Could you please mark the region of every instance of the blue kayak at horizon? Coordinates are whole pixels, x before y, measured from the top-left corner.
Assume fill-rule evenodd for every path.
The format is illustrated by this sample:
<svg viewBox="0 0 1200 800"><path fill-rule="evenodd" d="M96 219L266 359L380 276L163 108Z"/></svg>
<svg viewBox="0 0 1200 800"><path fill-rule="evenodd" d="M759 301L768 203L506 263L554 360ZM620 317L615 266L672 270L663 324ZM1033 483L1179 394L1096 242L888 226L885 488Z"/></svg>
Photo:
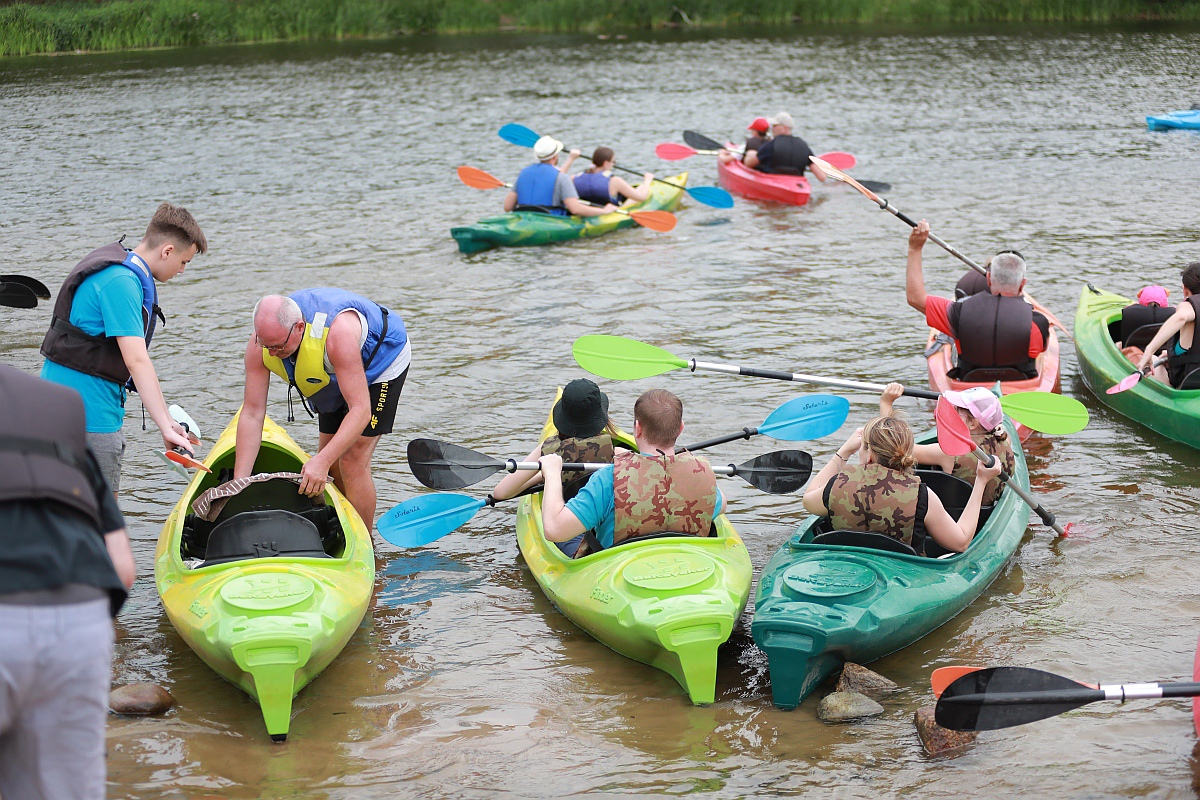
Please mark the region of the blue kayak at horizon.
<svg viewBox="0 0 1200 800"><path fill-rule="evenodd" d="M1158 116L1147 116L1146 120L1149 130L1182 129L1200 130L1200 109L1194 108L1190 110L1181 110Z"/></svg>

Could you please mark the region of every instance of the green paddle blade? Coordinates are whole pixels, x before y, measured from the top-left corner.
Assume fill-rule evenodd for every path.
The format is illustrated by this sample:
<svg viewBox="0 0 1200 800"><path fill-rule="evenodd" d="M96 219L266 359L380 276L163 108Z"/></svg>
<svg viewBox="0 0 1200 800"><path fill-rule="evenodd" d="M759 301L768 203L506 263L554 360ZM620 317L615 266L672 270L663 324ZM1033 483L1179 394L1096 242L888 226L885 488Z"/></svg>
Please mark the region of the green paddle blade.
<svg viewBox="0 0 1200 800"><path fill-rule="evenodd" d="M597 376L615 380L634 380L659 375L681 368L687 368L689 363L665 350L634 339L609 335L584 335L573 343L572 353L579 366Z"/></svg>
<svg viewBox="0 0 1200 800"><path fill-rule="evenodd" d="M1082 403L1075 399L1047 392L1024 392L1007 395L1001 398L1001 403L1005 413L1021 424L1035 431L1055 435L1072 434L1084 429L1089 421L1088 411Z"/></svg>

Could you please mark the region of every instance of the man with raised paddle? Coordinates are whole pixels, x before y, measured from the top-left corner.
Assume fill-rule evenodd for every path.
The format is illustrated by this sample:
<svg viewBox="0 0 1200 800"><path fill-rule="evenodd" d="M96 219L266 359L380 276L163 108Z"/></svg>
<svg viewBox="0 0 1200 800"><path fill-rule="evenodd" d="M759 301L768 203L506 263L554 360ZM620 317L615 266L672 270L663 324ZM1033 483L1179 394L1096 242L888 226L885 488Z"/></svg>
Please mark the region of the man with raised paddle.
<svg viewBox="0 0 1200 800"><path fill-rule="evenodd" d="M318 453L303 465L299 493L320 497L330 476L369 527L373 525L377 499L370 465L379 436L391 433L400 395L409 370L412 352L402 317L364 297L336 288L315 288L298 291L289 296L269 295L259 300L254 309L254 331L245 347L245 384L243 405L238 420L234 479L251 476L260 447L270 380L273 373L287 382L290 388L297 389L306 408L317 416L320 431Z"/></svg>
<svg viewBox="0 0 1200 800"><path fill-rule="evenodd" d="M125 444L122 428L127 385L137 390L144 407L159 428L167 451L178 449L194 452L185 430L172 419L148 351L159 318L166 322L158 305L155 281L166 282L180 274L196 254L207 252L207 239L187 209L164 202L158 207L140 243L130 252L117 241L93 251L74 267L62 285L40 353L46 358L41 371L42 378L73 388L82 396L86 413L88 442L111 489L117 493Z"/></svg>
<svg viewBox="0 0 1200 800"><path fill-rule="evenodd" d="M573 555L577 558L600 549L606 549L637 536L666 532L708 537L712 528L712 520L722 512L725 503L708 460L685 452L677 454L675 445L684 428L682 401L671 393L657 388L644 393L634 404L634 437L640 452L616 454L613 465L595 472L575 497L563 504L562 459L557 453L540 457L545 485L542 504L543 527L548 541L564 543L584 534L583 541Z"/></svg>
<svg viewBox="0 0 1200 800"><path fill-rule="evenodd" d="M1049 321L1022 297L1026 281L1026 263L1019 254L1007 250L992 258L987 277L989 292L970 295L959 303L944 297L927 295L923 275L922 254L930 229L926 221L922 220L910 232L906 273L906 294L908 304L925 315L929 326L954 338L959 360L951 377L966 381L971 371L1013 369L1030 379L1038 376L1036 359L1045 349L1049 336Z"/></svg>
<svg viewBox="0 0 1200 800"><path fill-rule="evenodd" d="M524 168L519 174L512 189L506 195L503 205L505 211L510 212L523 207L544 210L554 215L565 216L569 214L581 217L593 217L613 212L618 207L610 202L600 206L588 205L582 201L572 179L557 167L563 144L550 136L543 136L534 144L534 152L537 162ZM572 151L573 155L578 156L578 151Z"/></svg>

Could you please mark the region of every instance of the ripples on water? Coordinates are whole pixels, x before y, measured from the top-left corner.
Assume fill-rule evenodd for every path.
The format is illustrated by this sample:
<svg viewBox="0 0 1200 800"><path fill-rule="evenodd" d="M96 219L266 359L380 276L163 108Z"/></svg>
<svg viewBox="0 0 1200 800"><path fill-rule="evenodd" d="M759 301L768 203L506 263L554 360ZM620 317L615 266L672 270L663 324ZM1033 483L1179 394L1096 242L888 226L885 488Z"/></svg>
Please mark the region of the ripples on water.
<svg viewBox="0 0 1200 800"><path fill-rule="evenodd" d="M501 197L459 186L451 168L469 162L511 180L529 155L494 136L501 124L518 121L585 149L612 144L622 165L675 172L652 151L687 127L731 137L753 116L787 108L814 149L856 152L859 176L893 183L892 201L976 258L1016 245L1033 263L1032 291L1069 323L1084 279L1129 294L1151 280L1178 289L1178 268L1200 257L1196 210L1200 135L1147 133L1141 117L1199 102L1198 29L1000 29L924 33L862 29L805 35L660 35L621 42L548 36L242 47L0 61L0 216L5 270L38 274L55 286L84 252L139 227L162 198L187 204L206 230L213 250L161 291L170 322L154 349L170 400L187 406L212 440L240 403L240 356L256 296L328 283L364 293L403 313L412 333L415 363L393 435L382 440L377 458L381 509L421 491L404 466L404 443L414 435L434 435L504 456L527 453L555 386L576 376L568 344L585 331L633 335L689 355L873 380L923 381L923 324L902 299L906 227L844 188L820 188L809 208L773 208L742 201L724 212L690 204L669 236L638 230L565 246L459 256L447 229L497 210ZM731 797L818 789L848 797L1018 792L1041 796L1179 796L1191 787L1191 719L1183 702L1098 705L1047 723L985 736L967 755L947 762L923 756L910 717L927 700L930 668L951 663L1028 663L1088 680L1180 679L1190 672L1200 600L1195 580L1199 456L1105 410L1081 388L1071 347L1064 349L1064 388L1093 412L1087 432L1033 444L1032 478L1052 510L1092 526L1088 538L1055 542L1033 526L1013 565L966 614L877 667L905 687L881 719L832 728L815 720L813 699L791 714L772 709L764 659L741 630L722 652L716 705L695 709L667 675L616 656L564 620L541 594L517 555L510 510L488 510L434 548L405 554L381 545L376 604L340 659L298 697L289 743L269 745L256 706L192 656L164 618L153 587L150 562L158 530L182 488L151 454L157 435L137 430L134 400L122 500L143 574L121 619L116 681L155 680L170 686L181 706L167 718L110 724L110 796L551 796L643 792ZM638 392L661 383L684 397L689 433L702 437L754 424L798 387L725 377L680 375L605 387L623 423ZM802 515L797 497L771 497L730 481L731 516L760 566ZM33 371L49 308L3 315L2 359ZM926 257L928 283L947 292L962 270L932 246ZM736 461L771 447L742 441L719 452ZM289 429L305 447L315 448L316 426L302 419ZM714 164L690 161L693 182L714 182ZM851 426L873 414L873 398L856 396ZM813 443L818 460L839 442ZM283 421L281 392L269 410Z"/></svg>

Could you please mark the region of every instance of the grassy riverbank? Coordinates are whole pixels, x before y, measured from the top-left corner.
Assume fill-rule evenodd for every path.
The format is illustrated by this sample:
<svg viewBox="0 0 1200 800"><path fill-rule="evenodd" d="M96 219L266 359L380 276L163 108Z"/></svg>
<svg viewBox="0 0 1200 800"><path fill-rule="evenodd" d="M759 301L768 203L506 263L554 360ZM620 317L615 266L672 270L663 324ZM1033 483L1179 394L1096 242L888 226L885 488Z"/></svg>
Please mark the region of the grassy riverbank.
<svg viewBox="0 0 1200 800"><path fill-rule="evenodd" d="M1200 20L1200 0L609 0L600 3L593 0L97 0L93 2L0 3L0 56L44 53L291 40L373 37L432 32L476 32L510 28L534 31L582 31L686 25L712 26L745 23L967 23L1008 21L1101 22L1136 20Z"/></svg>

